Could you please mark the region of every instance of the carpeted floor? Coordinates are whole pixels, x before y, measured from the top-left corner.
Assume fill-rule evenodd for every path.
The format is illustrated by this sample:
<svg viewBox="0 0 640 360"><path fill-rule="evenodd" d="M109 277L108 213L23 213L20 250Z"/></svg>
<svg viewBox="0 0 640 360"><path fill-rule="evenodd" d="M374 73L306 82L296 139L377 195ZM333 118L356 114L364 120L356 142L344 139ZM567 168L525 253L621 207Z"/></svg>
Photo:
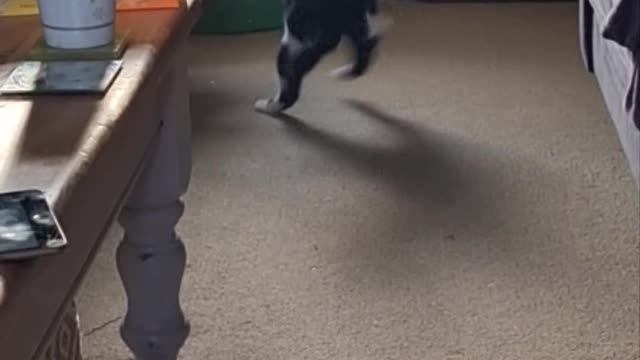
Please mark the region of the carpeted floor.
<svg viewBox="0 0 640 360"><path fill-rule="evenodd" d="M636 190L595 83L580 64L575 4L428 4L397 2L392 8L397 23L385 44L376 68L365 78L349 84L334 83L324 73L343 62L340 53L328 60L308 80L303 98L286 123L253 113L251 104L275 86L274 57L279 35L274 33L224 37L195 37L192 43L194 177L181 230L188 244L190 256L184 287L184 305L193 324L193 334L183 352L183 360L263 360L306 359L383 360L467 359L630 360L639 358L639 210ZM87 281L81 297L87 360L131 358L119 340L117 325L124 308L122 294L112 261L117 234L115 230Z"/></svg>

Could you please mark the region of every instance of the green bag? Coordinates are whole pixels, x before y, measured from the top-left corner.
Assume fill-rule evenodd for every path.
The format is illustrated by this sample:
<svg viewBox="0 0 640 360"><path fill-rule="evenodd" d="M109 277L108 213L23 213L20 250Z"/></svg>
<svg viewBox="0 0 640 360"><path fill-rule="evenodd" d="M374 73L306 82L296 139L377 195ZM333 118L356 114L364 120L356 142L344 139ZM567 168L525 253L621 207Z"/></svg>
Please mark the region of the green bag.
<svg viewBox="0 0 640 360"><path fill-rule="evenodd" d="M282 24L282 4L281 0L205 0L204 3L203 15L195 27L194 32L199 33L206 33L229 34L273 30L281 28Z"/></svg>

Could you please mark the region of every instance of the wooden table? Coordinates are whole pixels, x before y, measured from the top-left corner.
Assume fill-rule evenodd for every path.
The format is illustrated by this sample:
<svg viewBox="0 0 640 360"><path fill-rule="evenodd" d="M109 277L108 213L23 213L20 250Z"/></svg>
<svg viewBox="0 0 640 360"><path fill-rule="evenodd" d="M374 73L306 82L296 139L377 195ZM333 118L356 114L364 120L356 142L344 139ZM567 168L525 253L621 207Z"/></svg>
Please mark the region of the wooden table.
<svg viewBox="0 0 640 360"><path fill-rule="evenodd" d="M174 229L183 212L182 196L187 189L190 176L190 125L185 57L186 40L202 9L200 0L185 0L180 9L121 13L118 19L118 29L131 31L132 43L124 57L124 68L110 90L103 96L0 97L0 192L34 188L44 190L52 203L71 244L62 254L23 263L0 265L0 358L10 360L57 360L80 359L74 297L107 231L117 218L127 234L117 250L117 264L128 298L128 309L121 331L123 338L139 360L174 360L188 335L189 327L180 307L179 294L185 263L185 248ZM10 62L29 49L40 36L39 21L36 17L0 18L0 82L12 66Z"/></svg>

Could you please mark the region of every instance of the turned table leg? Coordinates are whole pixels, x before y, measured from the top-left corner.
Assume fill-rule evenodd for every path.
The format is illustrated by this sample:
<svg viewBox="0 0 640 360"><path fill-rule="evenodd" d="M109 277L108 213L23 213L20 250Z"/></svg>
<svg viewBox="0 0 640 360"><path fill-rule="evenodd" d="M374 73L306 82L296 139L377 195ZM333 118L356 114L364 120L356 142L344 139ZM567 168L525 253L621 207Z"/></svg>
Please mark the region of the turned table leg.
<svg viewBox="0 0 640 360"><path fill-rule="evenodd" d="M120 217L120 222L126 232L117 252L117 265L127 296L128 310L121 328L121 336L138 360L175 360L189 333L189 327L180 305L180 289L186 261L185 247L174 228L183 215L184 207L181 198L187 190L190 177L190 120L186 65L182 62L185 56L179 55L178 60L164 84L163 98L157 99L158 112L163 124L152 154Z"/></svg>

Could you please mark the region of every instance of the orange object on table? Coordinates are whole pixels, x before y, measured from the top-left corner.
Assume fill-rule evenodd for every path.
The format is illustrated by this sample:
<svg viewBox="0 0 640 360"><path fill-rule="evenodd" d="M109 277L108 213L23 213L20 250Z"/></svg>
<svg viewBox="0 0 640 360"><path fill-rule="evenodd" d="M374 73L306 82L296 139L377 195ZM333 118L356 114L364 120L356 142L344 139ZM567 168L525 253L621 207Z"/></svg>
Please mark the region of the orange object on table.
<svg viewBox="0 0 640 360"><path fill-rule="evenodd" d="M117 11L123 11L146 10L159 9L169 9L178 8L180 4L180 0L117 0ZM38 9L37 0L0 0L0 17L23 16L34 15L38 15Z"/></svg>
<svg viewBox="0 0 640 360"><path fill-rule="evenodd" d="M117 5L117 10L121 11L136 10L162 9L171 8L178 8L179 4L178 0L118 0Z"/></svg>

